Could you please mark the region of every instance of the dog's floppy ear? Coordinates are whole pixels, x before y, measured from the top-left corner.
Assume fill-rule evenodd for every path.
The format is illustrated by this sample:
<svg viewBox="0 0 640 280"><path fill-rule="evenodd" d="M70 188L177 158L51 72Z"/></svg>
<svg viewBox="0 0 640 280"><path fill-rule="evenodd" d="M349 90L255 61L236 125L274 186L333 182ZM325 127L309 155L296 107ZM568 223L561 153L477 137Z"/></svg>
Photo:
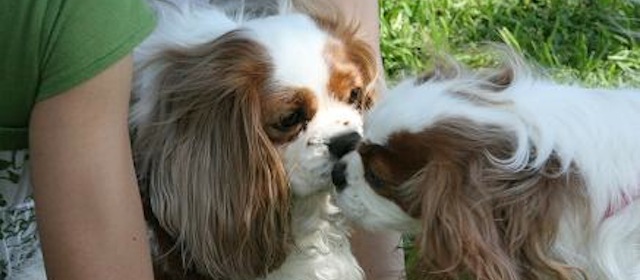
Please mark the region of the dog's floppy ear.
<svg viewBox="0 0 640 280"><path fill-rule="evenodd" d="M464 120L452 120L439 123L423 133L424 142L429 144L430 159L426 165L410 183L419 197L419 205L415 211L419 209L420 217L422 221L422 229L416 239L420 260L412 274L424 277L429 276L444 279L456 279L459 275L467 273L478 279L519 279L514 265L503 248L498 230L495 226L492 207L483 201L485 194L471 187L472 172L478 172L482 167L475 162L478 151L482 152L483 144L462 135L469 132L466 128L472 126Z"/></svg>
<svg viewBox="0 0 640 280"><path fill-rule="evenodd" d="M283 262L290 247L289 220L290 196L285 172L278 153L263 130L260 103L264 89L269 87L268 80L271 67L266 51L256 43L243 37L241 31L226 33L211 43L187 50L168 51L160 57L164 70L158 79L157 100L149 122L138 127L135 148L138 168L143 178L153 213L159 224L175 241L175 249L181 251L183 266L214 279L250 279L265 275Z"/></svg>
<svg viewBox="0 0 640 280"><path fill-rule="evenodd" d="M544 279L548 278L568 280L573 279L582 272L564 264L563 260L555 258L552 248L558 229L559 220L564 207L583 207L579 178L573 174L561 175L559 171L560 165L556 157L549 158L541 169L528 168L527 163L535 161L535 149L531 150L522 168L515 169L499 164L496 160L512 158L517 141L514 134L501 128L474 123L470 120L456 119L442 121L425 133L426 143L431 143L430 150L432 158L411 183L421 198L419 207L423 228L416 240L421 260L414 273L452 279L462 274L468 274L478 279Z"/></svg>

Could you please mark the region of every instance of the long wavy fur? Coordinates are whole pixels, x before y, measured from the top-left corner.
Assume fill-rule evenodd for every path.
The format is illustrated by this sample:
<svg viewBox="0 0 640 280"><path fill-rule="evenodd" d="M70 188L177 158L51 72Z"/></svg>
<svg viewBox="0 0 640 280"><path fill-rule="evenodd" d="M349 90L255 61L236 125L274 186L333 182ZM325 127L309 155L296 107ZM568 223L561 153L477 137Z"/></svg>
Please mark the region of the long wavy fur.
<svg viewBox="0 0 640 280"><path fill-rule="evenodd" d="M290 196L285 172L278 154L263 130L260 115L260 93L270 72L269 65L255 62L266 61L265 51L233 31L197 49L168 51L163 56L168 66L159 76L158 100L147 122L137 127L135 147L138 170L142 176L143 187L150 200L150 206L162 229L175 239L176 248L165 248L161 254L180 252L184 267L191 267L199 273L215 279L247 279L265 275L284 261L290 246Z"/></svg>
<svg viewBox="0 0 640 280"><path fill-rule="evenodd" d="M504 119L494 125L487 125L463 118L445 118L421 133L421 140L430 145L423 147L431 160L411 181L406 183L404 191L422 199L415 201L409 212L419 213L424 226L417 237L420 260L413 274L430 279L453 279L466 274L478 279L530 280L537 279L570 279L587 278L582 270L567 264L553 246L558 234L561 216L569 209L589 215L589 205L584 182L577 167L556 155L552 150L537 146L528 140L530 136L519 120ZM418 83L433 81L456 83L450 85L452 94L478 104L506 107L512 106L501 92L517 83L516 79L530 79L532 74L520 56L505 47L497 47L505 62L502 68L472 72L453 61L445 59L437 70L424 78L418 79ZM584 227L588 226L588 221L583 219Z"/></svg>

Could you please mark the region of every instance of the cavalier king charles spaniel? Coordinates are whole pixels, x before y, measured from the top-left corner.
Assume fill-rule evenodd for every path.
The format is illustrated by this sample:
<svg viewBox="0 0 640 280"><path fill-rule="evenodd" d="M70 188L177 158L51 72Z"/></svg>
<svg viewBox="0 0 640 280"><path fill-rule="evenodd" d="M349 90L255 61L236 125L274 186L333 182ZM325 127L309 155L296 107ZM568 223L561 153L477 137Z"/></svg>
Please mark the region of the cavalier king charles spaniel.
<svg viewBox="0 0 640 280"><path fill-rule="evenodd" d="M419 260L414 272L428 279L459 279L465 275L484 280L517 279L640 279L640 89L592 89L570 84L558 84L531 71L517 54L507 50L506 68L470 71L455 63L448 63L427 76L402 82L378 100L365 119L363 142L334 167L332 176L339 193L336 201L346 216L371 229L390 228L414 234Z"/></svg>
<svg viewBox="0 0 640 280"><path fill-rule="evenodd" d="M345 221L332 199L331 171L337 160L356 146L362 132L362 112L372 104L378 79L377 61L372 50L360 36L357 24L348 22L335 9L317 1L227 1L222 5L205 1L157 0L151 2L157 13L158 27L134 53L135 64L134 101L132 115L136 164L150 225L156 277L160 279L363 279L362 271L351 253Z"/></svg>

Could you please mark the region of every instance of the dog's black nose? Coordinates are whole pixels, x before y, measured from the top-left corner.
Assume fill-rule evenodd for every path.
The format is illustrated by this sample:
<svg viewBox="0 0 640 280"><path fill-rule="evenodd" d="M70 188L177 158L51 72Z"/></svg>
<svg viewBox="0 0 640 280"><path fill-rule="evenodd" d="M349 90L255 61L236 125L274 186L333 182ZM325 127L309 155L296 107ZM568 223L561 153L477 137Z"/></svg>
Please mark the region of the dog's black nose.
<svg viewBox="0 0 640 280"><path fill-rule="evenodd" d="M346 154L354 150L361 138L360 134L356 132L351 132L345 134L339 135L334 137L329 140L328 148L330 153L334 156L339 159Z"/></svg>
<svg viewBox="0 0 640 280"><path fill-rule="evenodd" d="M338 191L342 191L347 185L346 176L346 167L347 167L346 163L340 161L335 164L331 173L332 181Z"/></svg>

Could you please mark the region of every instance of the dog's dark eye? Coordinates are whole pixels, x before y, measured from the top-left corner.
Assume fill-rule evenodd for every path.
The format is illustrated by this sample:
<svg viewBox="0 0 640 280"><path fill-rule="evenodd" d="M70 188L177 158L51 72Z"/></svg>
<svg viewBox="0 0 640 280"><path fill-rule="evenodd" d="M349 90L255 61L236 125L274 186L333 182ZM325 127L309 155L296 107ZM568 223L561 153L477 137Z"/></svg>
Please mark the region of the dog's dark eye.
<svg viewBox="0 0 640 280"><path fill-rule="evenodd" d="M281 131L285 131L289 130L294 127L303 123L306 122L306 118L304 110L300 108L294 111L293 112L282 119L275 125L275 128Z"/></svg>
<svg viewBox="0 0 640 280"><path fill-rule="evenodd" d="M383 180L379 177L373 172L369 169L370 170L366 170L364 176L365 176L365 180L374 188L381 188L385 186L385 181Z"/></svg>
<svg viewBox="0 0 640 280"><path fill-rule="evenodd" d="M351 90L348 102L349 104L353 104L361 100L362 92L362 88L358 87L356 87Z"/></svg>

